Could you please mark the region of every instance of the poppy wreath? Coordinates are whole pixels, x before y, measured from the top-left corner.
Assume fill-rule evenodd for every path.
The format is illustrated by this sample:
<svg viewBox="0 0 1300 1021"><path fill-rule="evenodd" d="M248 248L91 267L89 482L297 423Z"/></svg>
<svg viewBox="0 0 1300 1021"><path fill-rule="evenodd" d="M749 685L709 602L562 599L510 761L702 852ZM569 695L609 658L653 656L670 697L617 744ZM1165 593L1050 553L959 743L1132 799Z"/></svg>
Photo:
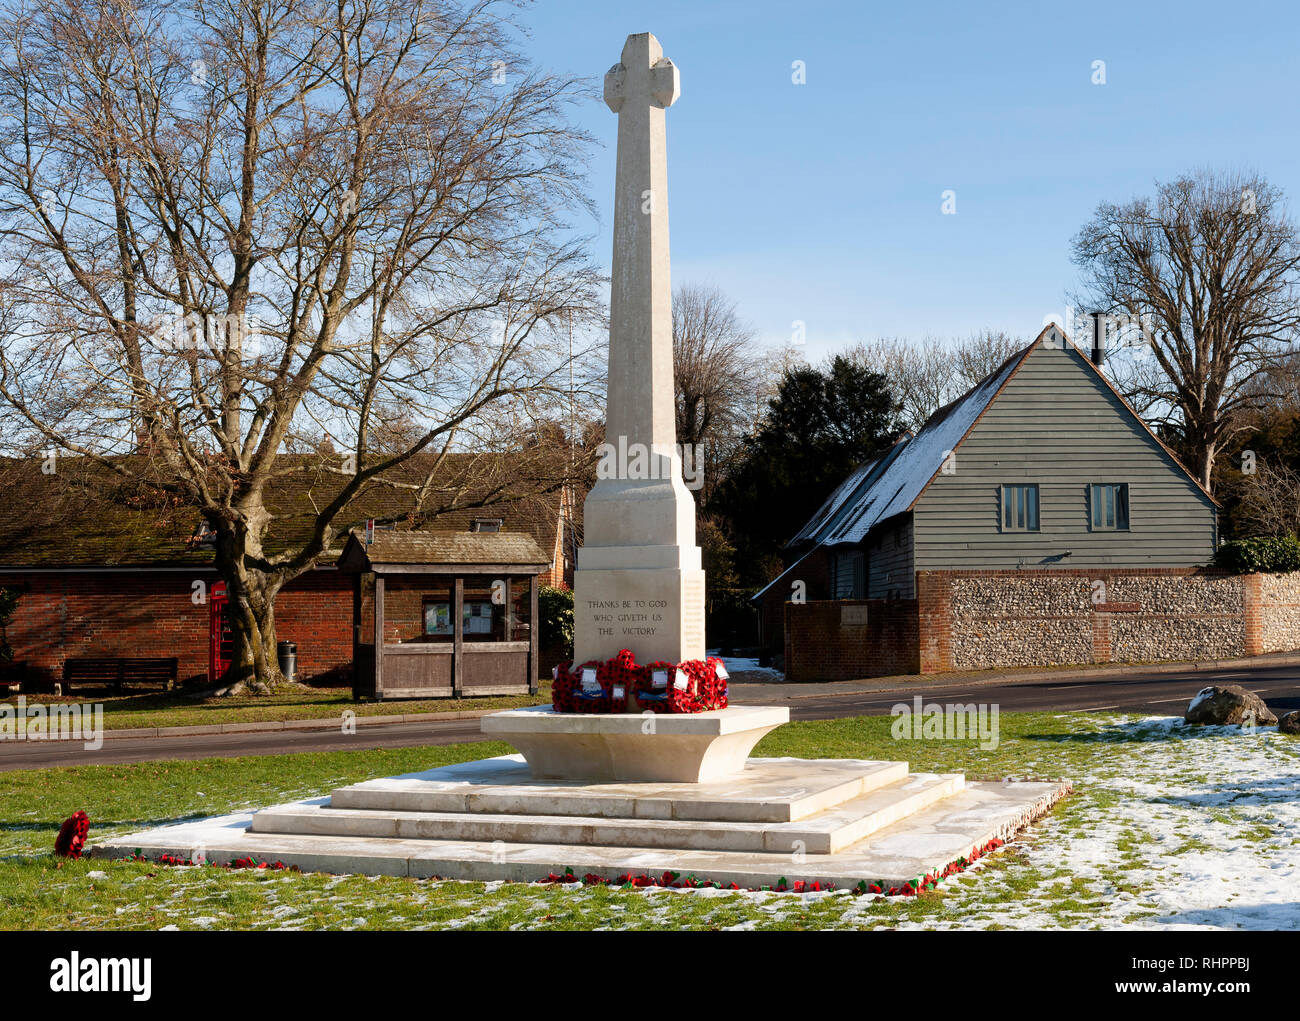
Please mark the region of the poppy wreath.
<svg viewBox="0 0 1300 1021"><path fill-rule="evenodd" d="M615 657L599 667L597 675L609 695L610 713L623 713L627 711L629 696L634 690L644 670L635 663L633 655L628 649L622 649Z"/></svg>
<svg viewBox="0 0 1300 1021"><path fill-rule="evenodd" d="M553 668L552 699L553 710L557 712L573 712L572 696L573 680L570 671L573 661L565 661L560 663Z"/></svg>
<svg viewBox="0 0 1300 1021"><path fill-rule="evenodd" d="M717 657L679 663L655 661L643 666L637 665L631 652L625 648L609 661L589 661L577 666L570 662L561 663L553 670L552 703L554 711L564 713L622 713L630 710L640 712L686 714L724 708L728 705L726 668ZM584 691L582 680L584 670L594 670L598 688Z"/></svg>
<svg viewBox="0 0 1300 1021"><path fill-rule="evenodd" d="M717 657L708 657L706 661L709 668L705 673L703 681L702 697L709 709L722 709L728 706L728 691L729 675L722 660Z"/></svg>
<svg viewBox="0 0 1300 1021"><path fill-rule="evenodd" d="M665 661L653 661L642 668L643 674L634 690L636 704L638 711L658 714L674 712L670 698L677 668L677 663Z"/></svg>
<svg viewBox="0 0 1300 1021"><path fill-rule="evenodd" d="M85 810L79 810L63 822L55 841L55 853L63 857L80 858L87 838L89 827L89 820Z"/></svg>
<svg viewBox="0 0 1300 1021"><path fill-rule="evenodd" d="M592 659L576 667L571 661L560 664L555 669L552 690L552 705L556 712L592 714L597 713L608 713L612 711L612 689L610 664ZM595 670L598 689L585 690L582 682L583 672L588 669Z"/></svg>
<svg viewBox="0 0 1300 1021"><path fill-rule="evenodd" d="M726 672L719 659L711 657L706 660L683 661L677 668L686 678L686 686L681 686L681 677L677 678L669 691L670 711L674 713L695 713L724 708L728 705ZM720 668L723 676L718 676Z"/></svg>

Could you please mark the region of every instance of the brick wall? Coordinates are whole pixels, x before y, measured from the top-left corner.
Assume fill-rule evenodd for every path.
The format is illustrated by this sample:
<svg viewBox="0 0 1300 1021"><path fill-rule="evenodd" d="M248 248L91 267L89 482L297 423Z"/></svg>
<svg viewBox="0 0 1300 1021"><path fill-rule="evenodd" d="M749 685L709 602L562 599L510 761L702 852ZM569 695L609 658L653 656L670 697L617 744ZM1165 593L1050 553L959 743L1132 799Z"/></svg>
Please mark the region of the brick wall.
<svg viewBox="0 0 1300 1021"><path fill-rule="evenodd" d="M1110 570L917 571L917 600L824 601L785 607L786 676L792 680L835 680L903 673L1096 663L1230 658L1300 648L1300 572L1288 575L1235 575L1212 569L1135 568ZM865 607L865 624L855 610L842 618L845 607Z"/></svg>
<svg viewBox="0 0 1300 1021"><path fill-rule="evenodd" d="M803 604L785 603L785 676L790 681L836 680L914 672L919 669L918 648L918 605L916 600L872 600L811 601Z"/></svg>
<svg viewBox="0 0 1300 1021"><path fill-rule="evenodd" d="M1252 654L1291 650L1300 645L1296 637L1300 635L1300 572L1280 575L1257 574L1245 576L1245 581L1250 584L1254 598L1248 601L1247 634L1249 643L1253 645Z"/></svg>
<svg viewBox="0 0 1300 1021"><path fill-rule="evenodd" d="M205 681L208 671L210 608L207 602L194 603L192 586L197 579L209 587L216 578L211 572L195 571L154 572L0 573L0 585L24 591L7 632L17 662L25 662L34 679L47 683L60 680L66 657L178 657L178 677L183 681ZM276 605L278 638L298 643L298 677L307 681L350 684L352 649L352 578L333 571L317 571L298 578L280 593Z"/></svg>
<svg viewBox="0 0 1300 1021"><path fill-rule="evenodd" d="M775 653L784 649L787 606L794 591L795 581L803 582L805 603L829 599L829 555L820 548L811 553L786 577L771 588L760 602L760 643L767 649Z"/></svg>
<svg viewBox="0 0 1300 1021"><path fill-rule="evenodd" d="M275 606L277 639L296 642L297 646L297 679L308 683L340 685L352 684L353 576L334 571L311 571L288 584L277 597Z"/></svg>

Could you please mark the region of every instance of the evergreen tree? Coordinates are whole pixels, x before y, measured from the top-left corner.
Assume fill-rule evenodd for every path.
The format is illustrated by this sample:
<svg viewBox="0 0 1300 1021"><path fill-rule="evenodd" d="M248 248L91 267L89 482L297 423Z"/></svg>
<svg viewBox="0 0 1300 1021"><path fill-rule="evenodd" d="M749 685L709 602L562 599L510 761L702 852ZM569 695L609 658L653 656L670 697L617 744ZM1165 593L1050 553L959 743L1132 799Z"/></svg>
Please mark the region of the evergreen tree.
<svg viewBox="0 0 1300 1021"><path fill-rule="evenodd" d="M856 466L873 458L889 446L901 430L898 405L884 376L839 355L823 368L800 366L786 371L760 428L745 439L742 457L711 502L710 510L725 517L737 551L736 561L743 584L764 585L780 567L780 550Z"/></svg>

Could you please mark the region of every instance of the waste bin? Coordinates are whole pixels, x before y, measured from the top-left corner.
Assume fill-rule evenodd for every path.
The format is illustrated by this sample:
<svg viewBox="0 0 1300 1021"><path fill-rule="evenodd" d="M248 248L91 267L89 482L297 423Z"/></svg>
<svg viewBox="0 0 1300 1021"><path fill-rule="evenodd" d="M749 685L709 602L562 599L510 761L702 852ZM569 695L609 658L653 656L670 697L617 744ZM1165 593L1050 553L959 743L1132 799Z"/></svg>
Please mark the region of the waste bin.
<svg viewBox="0 0 1300 1021"><path fill-rule="evenodd" d="M294 682L296 671L296 643L288 641L280 641L277 645L277 652L278 664L280 671L287 681Z"/></svg>

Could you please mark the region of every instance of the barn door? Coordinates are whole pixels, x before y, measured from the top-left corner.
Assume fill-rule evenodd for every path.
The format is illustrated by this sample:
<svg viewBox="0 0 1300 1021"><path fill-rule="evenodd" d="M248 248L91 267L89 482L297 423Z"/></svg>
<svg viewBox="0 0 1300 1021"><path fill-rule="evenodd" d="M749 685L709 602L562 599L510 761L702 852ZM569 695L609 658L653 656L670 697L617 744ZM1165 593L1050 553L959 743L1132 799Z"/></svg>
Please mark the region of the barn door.
<svg viewBox="0 0 1300 1021"><path fill-rule="evenodd" d="M210 619L209 684L216 684L224 677L232 662L234 649L234 642L230 619L227 590L225 583L218 581L211 586L209 599Z"/></svg>

